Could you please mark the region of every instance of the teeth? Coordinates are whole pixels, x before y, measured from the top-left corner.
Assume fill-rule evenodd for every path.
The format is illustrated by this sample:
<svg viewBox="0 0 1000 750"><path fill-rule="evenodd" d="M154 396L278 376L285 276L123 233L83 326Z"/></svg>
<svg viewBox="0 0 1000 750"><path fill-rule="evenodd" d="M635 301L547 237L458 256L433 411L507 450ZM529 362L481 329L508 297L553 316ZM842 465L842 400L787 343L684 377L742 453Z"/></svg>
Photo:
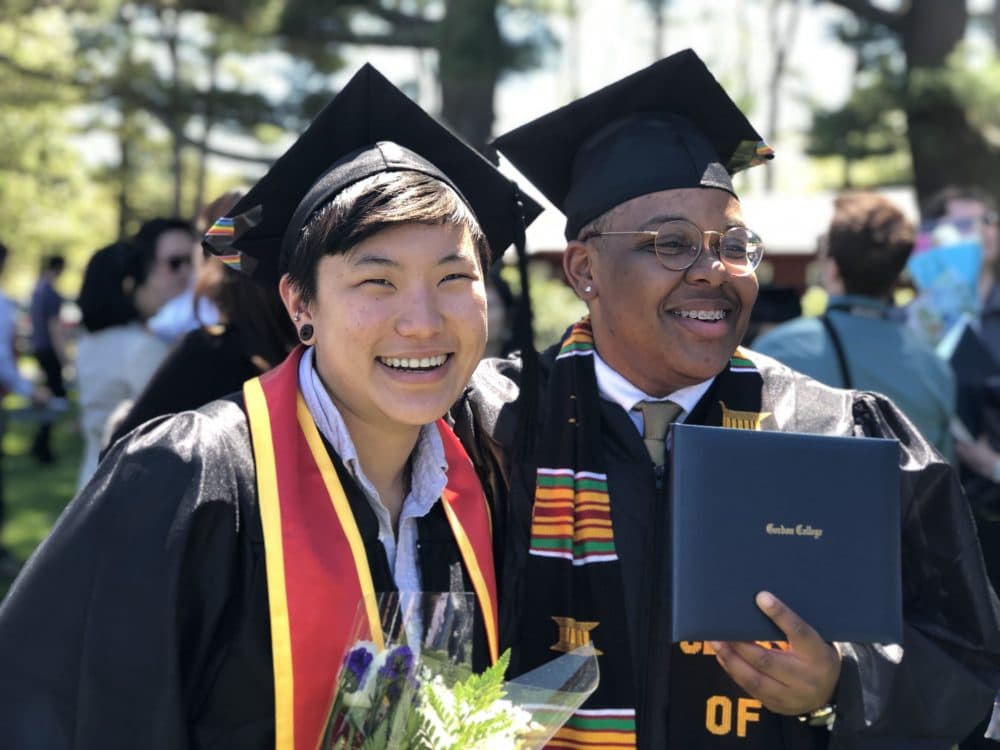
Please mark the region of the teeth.
<svg viewBox="0 0 1000 750"><path fill-rule="evenodd" d="M724 310L677 310L672 313L680 317L702 320L723 320L729 313Z"/></svg>
<svg viewBox="0 0 1000 750"><path fill-rule="evenodd" d="M443 354L432 357L416 358L390 358L380 357L379 360L384 364L394 368L411 370L430 369L438 367L444 364L448 356Z"/></svg>

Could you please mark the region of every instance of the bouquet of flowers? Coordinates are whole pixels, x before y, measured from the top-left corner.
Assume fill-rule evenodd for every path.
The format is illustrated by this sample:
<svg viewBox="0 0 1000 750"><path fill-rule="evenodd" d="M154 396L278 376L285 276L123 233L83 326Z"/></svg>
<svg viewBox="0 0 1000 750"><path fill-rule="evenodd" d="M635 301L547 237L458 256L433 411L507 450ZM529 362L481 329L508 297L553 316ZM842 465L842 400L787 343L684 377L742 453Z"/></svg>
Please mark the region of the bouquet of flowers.
<svg viewBox="0 0 1000 750"><path fill-rule="evenodd" d="M978 310L977 283L982 261L982 245L977 226L967 221L951 219L924 222L917 236L913 252L906 265L918 294L909 307L909 322L930 345L936 345L963 315L976 316Z"/></svg>
<svg viewBox="0 0 1000 750"><path fill-rule="evenodd" d="M510 682L504 679L509 662L509 651L480 675L471 669L474 594L384 594L379 604L384 629L381 639L354 638L340 669L336 693L321 748L331 750L402 748L422 750L506 750L513 748L527 750L543 746L598 685L598 668L592 649L581 649L561 656L541 668ZM370 630L362 604L355 629L360 634Z"/></svg>

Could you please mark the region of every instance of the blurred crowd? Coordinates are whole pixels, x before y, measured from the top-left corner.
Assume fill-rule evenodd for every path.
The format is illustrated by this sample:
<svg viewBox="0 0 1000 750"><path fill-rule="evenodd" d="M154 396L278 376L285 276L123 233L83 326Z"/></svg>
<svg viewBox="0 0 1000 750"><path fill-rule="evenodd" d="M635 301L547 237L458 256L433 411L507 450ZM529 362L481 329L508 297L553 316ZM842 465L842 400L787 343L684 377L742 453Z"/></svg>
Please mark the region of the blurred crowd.
<svg viewBox="0 0 1000 750"><path fill-rule="evenodd" d="M998 241L996 201L990 194L971 186L951 186L935 195L922 207L920 224L916 227L891 200L871 192L845 193L836 199L831 222L816 254L823 288L828 296L823 314L805 317L795 289L763 287L745 344L833 387L875 391L889 396L929 441L959 468L964 488L976 517L987 567L995 587L1000 581L1000 284L998 280Z"/></svg>
<svg viewBox="0 0 1000 750"><path fill-rule="evenodd" d="M468 592L481 604L469 638L474 670L512 653L514 674L538 673L557 650L600 658L600 685L566 728L567 746L730 747L714 706L754 706L755 740L746 747L981 748L1000 677L1000 240L995 196L972 185L952 185L922 203L917 222L883 194L847 189L835 197L812 263L823 310L806 308L806 281L792 289L763 286L757 294L766 241L745 224L731 176L774 155L696 55L687 49L496 139L497 148L565 214L564 282L589 313L569 313L560 341L534 352L525 230L542 208L366 64L254 188L229 190L189 217L152 217L87 259L78 290L61 283L67 259L43 257L30 301L0 297L0 438L10 419L30 425L29 459L43 465L78 460L54 438L69 426L81 439L75 499L12 586L0 609L0 663L8 677L0 735L73 747L131 737L122 744L329 745L332 674L350 640L340 614L358 602L367 626L380 630L373 593ZM895 623L874 637L831 642L784 594L752 589L780 641L758 641L757 629L682 641L678 579L721 590L736 561L682 568L688 536L719 560L678 513L689 426L882 439L888 477L897 475L901 511L883 504L890 527L870 548L892 552L899 520L900 598L891 589L847 600L847 587L792 567L813 601L840 587L840 608L883 608ZM765 497L808 496L823 474L799 468L794 450L780 464L739 468L701 496L725 498L728 511L766 507ZM516 246L519 297L488 267ZM765 474L790 480L775 491L735 492ZM720 520L740 534L792 505L746 520ZM864 495L866 512L895 492L896 483ZM824 501L842 521L852 488ZM737 448L695 449L722 467ZM0 574L16 572L21 563L0 544ZM649 111L653 91L691 90ZM893 578L897 560L854 566ZM857 471L824 452L822 470ZM851 558L823 549L825 567ZM796 521L795 536L824 532Z"/></svg>
<svg viewBox="0 0 1000 750"><path fill-rule="evenodd" d="M942 454L960 467L966 492L979 521L984 551L994 582L1000 582L1000 289L997 279L998 251L997 212L994 198L973 186L954 186L941 192L922 206L922 221L917 227L889 199L872 192L848 192L836 197L832 220L818 246L815 263L827 301L824 314L803 316L800 297L806 288L762 286L744 344L830 385L876 391L888 395ZM23 397L22 405L6 409L5 417L37 423L29 452L42 465L55 461L51 429L68 408L67 393L74 394L84 446L76 485L81 488L93 473L102 451L132 428L152 418L190 408L239 389L243 381L278 364L297 342L276 290L262 287L202 251L201 237L246 191L233 189L205 205L194 220L158 217L147 220L135 235L96 250L87 263L79 291L68 296L58 283L67 261L59 255L43 257L38 278L29 300L3 299L0 314L0 388ZM490 336L486 356L504 355L510 348L514 294L497 269L489 275ZM935 254L939 276L929 280L915 272L914 259ZM15 571L17 562L0 545L0 562ZM32 358L36 365L31 380L21 372ZM977 254L970 267L963 254L971 245ZM9 250L0 245L0 264Z"/></svg>
<svg viewBox="0 0 1000 750"><path fill-rule="evenodd" d="M96 250L86 263L80 288L71 295L58 283L67 263L62 255L44 256L30 300L14 300L0 293L0 391L19 395L0 412L0 429L12 418L29 423L34 433L29 454L41 465L77 460L76 456L57 457L53 446L52 425L63 420L83 438L76 490L86 485L106 448L133 428L153 418L193 408L240 389L243 382L278 364L297 342L295 330L282 305L277 289L257 284L248 277L229 270L222 261L202 250L202 234L246 193L234 188L206 204L193 220L157 216L144 222L136 234ZM514 294L497 269L488 279L490 337L486 356L501 356L510 350ZM13 575L21 564L0 542L0 574ZM0 270L13 248L0 244ZM2 476L0 472L0 530L4 519ZM71 400L77 405L75 421L67 417Z"/></svg>

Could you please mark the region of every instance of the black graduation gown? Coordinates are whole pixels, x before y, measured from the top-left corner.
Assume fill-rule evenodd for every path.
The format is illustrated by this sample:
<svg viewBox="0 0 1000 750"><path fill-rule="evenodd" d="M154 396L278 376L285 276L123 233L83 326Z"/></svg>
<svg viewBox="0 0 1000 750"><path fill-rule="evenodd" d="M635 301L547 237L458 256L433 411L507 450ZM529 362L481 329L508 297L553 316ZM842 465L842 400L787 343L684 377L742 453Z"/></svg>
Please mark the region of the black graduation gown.
<svg viewBox="0 0 1000 750"><path fill-rule="evenodd" d="M21 750L105 749L182 750L186 748L274 749L274 693L265 558L247 419L238 398L210 403L202 409L149 423L115 445L92 480L70 504L45 541L28 562L0 608L0 747ZM473 590L440 505L417 524L423 585L426 591ZM358 525L378 592L394 588L373 511L333 456ZM473 660L482 669L486 653L484 628L478 611Z"/></svg>
<svg viewBox="0 0 1000 750"><path fill-rule="evenodd" d="M900 441L903 494L901 529L903 545L904 657L897 665L881 647L869 644L842 644L842 671L835 698L840 718L828 741L830 750L949 748L986 714L1000 682L1000 605L987 581L969 509L950 466L938 455L888 399L877 394L831 389L764 356L752 355L763 377L762 409L775 415L770 429L839 435L862 435L894 438ZM621 407L602 401L602 429L617 547L619 551L637 690L642 697L637 711L664 718L652 722L652 734L639 739L641 748L667 748L667 714L674 718L670 699L672 647L665 638L650 638L650 631L666 633L669 554L648 552L652 509L667 513L668 503L656 502L651 466L639 435ZM508 540L500 583L501 648L512 631L525 581L520 574L527 556L534 485L533 466L507 461L515 434L520 361L516 358L483 361L462 401L455 408L457 434L477 443L474 463L492 466L491 482L496 493L510 482ZM794 718L781 719L781 748L800 750L823 745L815 732L800 733ZM712 398L711 389L691 414L691 422L703 422ZM555 352L542 355L540 393L544 390ZM722 671L711 659L702 659L694 669ZM644 584L652 579L664 582L659 591ZM655 559L657 575L650 575L650 561ZM541 398L534 408L543 411L547 406Z"/></svg>

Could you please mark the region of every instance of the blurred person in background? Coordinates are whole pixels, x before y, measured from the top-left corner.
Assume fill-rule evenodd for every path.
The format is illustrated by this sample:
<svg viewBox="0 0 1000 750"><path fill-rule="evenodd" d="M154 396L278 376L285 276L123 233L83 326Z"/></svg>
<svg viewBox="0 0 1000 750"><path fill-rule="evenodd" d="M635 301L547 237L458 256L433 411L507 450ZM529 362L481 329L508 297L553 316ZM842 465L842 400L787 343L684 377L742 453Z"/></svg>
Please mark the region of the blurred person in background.
<svg viewBox="0 0 1000 750"><path fill-rule="evenodd" d="M930 198L924 206L922 213L925 220L942 220L955 224L963 234L977 233L982 243L982 264L977 282L978 320L978 334L996 362L1000 365L1000 277L997 272L1000 261L1000 242L996 201L990 193L975 186L953 185L945 188ZM955 440L955 451L961 465L962 482L976 519L977 531L988 573L994 588L1000 589L1000 395L995 387L984 387L982 433L969 440L969 434ZM985 722L959 745L963 750L996 747L995 743L982 739Z"/></svg>
<svg viewBox="0 0 1000 750"><path fill-rule="evenodd" d="M78 342L76 363L81 425L85 442L77 488L82 488L94 472L101 449L105 441L108 418L121 403L136 398L167 353L170 346L150 333L144 324L164 303L172 287L164 277L164 268L169 269L169 259L180 256L177 252L160 256L127 242L120 241L96 251L87 265L78 301L85 333Z"/></svg>
<svg viewBox="0 0 1000 750"><path fill-rule="evenodd" d="M150 273L150 286L164 301L154 314L146 322L147 328L166 342L173 343L183 334L199 325L194 314L192 289L197 261L195 255L202 253L196 242L195 230L188 221L174 217L156 217L145 222L132 240L135 245L156 259Z"/></svg>
<svg viewBox="0 0 1000 750"><path fill-rule="evenodd" d="M187 333L165 359L122 421L117 425L108 445L144 422L155 417L197 408L208 402L239 390L244 382L272 368L284 359L298 341L294 325L289 318L276 288L260 284L248 276L229 269L216 256L207 256L201 264L193 298L187 301L192 310L202 310L201 300L207 300L218 313L218 325L205 325ZM245 191L238 189L226 192L203 208L196 221L196 230L202 235L243 196Z"/></svg>
<svg viewBox="0 0 1000 750"><path fill-rule="evenodd" d="M14 343L17 308L14 302L0 291L0 400L10 393L14 393L29 399L36 405L43 405L49 400L51 395L46 387L36 385L21 375L18 368ZM5 547L0 538L0 575L13 575L19 567L19 563ZM2 467L0 467L0 532L2 532L4 521L4 501ZM8 254L8 248L0 241L0 276L3 272ZM6 429L6 411L0 407L0 442ZM0 462L3 456L2 446L0 446Z"/></svg>
<svg viewBox="0 0 1000 750"><path fill-rule="evenodd" d="M977 287L979 307L978 334L996 362L1000 364L1000 285L996 268L1000 262L1000 241L998 237L996 200L987 192L976 186L947 186L930 198L923 208L923 218L927 220L948 221L954 223L965 233L977 233L982 243L982 262ZM981 541L994 584L1000 583L1000 530L991 534L995 539L984 538L985 527L1000 526L996 521L1000 520L1000 434L989 435L991 420L986 419L987 430L973 440L958 439L954 448L964 470L964 484L968 495L979 515ZM988 512L990 521L982 515Z"/></svg>
<svg viewBox="0 0 1000 750"><path fill-rule="evenodd" d="M752 348L830 386L875 391L889 396L931 443L949 460L955 455L950 425L956 406L956 383L948 364L906 324L903 312L893 304L892 292L912 250L915 237L914 225L888 199L873 193L862 192L839 195L821 256L824 286L830 295L825 315L817 317L799 317L755 338Z"/></svg>
<svg viewBox="0 0 1000 750"><path fill-rule="evenodd" d="M210 296L197 291L203 265L209 261L200 243L200 237L211 225L211 221L203 227L206 211L211 211L216 204L225 204L237 191L229 191L218 198L204 205L195 220L194 227L195 239L191 245L191 263L190 270L187 274L187 284L181 292L167 301L162 307L147 323L150 330L163 340L172 343L179 341L186 333L205 326L211 326L219 323L219 313Z"/></svg>
<svg viewBox="0 0 1000 750"><path fill-rule="evenodd" d="M997 268L1000 261L1000 242L998 238L998 213L995 199L987 191L971 186L949 186L930 198L922 210L924 220L943 220L955 223L966 232L978 234L982 244L982 262L977 285L977 296L980 306L980 332L996 360L1000 362L1000 280L997 273Z"/></svg>
<svg viewBox="0 0 1000 750"><path fill-rule="evenodd" d="M40 275L32 294L30 306L31 329L31 343L34 355L45 378L46 385L52 396L64 398L66 394L63 378L63 367L66 361L65 338L60 316L63 298L55 288L55 284L65 267L65 258L60 255L50 255L43 258ZM51 422L43 421L40 425L33 441L31 453L41 463L51 463L54 459L51 447Z"/></svg>

